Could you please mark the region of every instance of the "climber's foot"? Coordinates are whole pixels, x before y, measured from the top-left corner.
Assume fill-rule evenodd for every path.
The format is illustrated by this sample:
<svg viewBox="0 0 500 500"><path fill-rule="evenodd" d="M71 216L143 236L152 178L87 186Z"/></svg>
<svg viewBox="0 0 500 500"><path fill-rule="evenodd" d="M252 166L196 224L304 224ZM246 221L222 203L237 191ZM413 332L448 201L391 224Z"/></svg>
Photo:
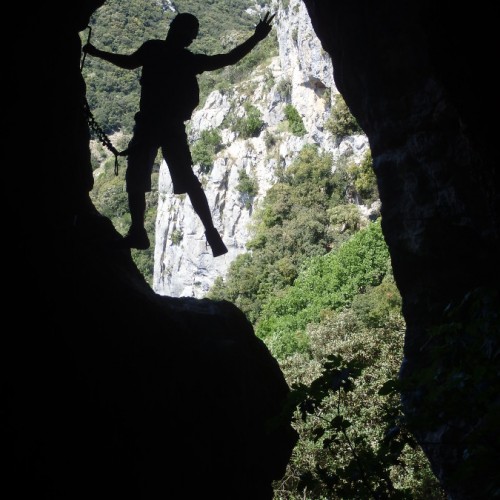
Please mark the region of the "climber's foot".
<svg viewBox="0 0 500 500"><path fill-rule="evenodd" d="M228 252L228 250L225 245L223 241L216 228L211 228L205 232L206 237L209 245L210 245L214 258L224 254Z"/></svg>
<svg viewBox="0 0 500 500"><path fill-rule="evenodd" d="M124 248L132 248L140 250L147 250L150 246L150 242L146 230L143 228L134 229L136 228L130 228L126 236L121 240L120 245Z"/></svg>

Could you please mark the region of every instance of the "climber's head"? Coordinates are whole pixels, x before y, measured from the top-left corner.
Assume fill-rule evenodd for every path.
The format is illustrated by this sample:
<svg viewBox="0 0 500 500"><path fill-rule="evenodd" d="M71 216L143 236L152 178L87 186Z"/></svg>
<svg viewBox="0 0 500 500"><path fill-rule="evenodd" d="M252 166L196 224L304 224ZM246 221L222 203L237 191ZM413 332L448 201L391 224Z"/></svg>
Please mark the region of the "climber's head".
<svg viewBox="0 0 500 500"><path fill-rule="evenodd" d="M187 13L179 13L171 22L167 38L176 42L185 47L189 46L192 42L197 37L199 29L199 22L195 15Z"/></svg>

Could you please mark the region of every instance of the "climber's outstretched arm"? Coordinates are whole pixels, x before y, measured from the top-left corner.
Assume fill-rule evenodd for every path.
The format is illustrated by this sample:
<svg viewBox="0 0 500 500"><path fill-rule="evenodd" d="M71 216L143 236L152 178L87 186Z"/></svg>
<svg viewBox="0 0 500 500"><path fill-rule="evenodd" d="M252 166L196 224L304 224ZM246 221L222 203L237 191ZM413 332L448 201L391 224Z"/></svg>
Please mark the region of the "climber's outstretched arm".
<svg viewBox="0 0 500 500"><path fill-rule="evenodd" d="M85 44L82 49L86 53L92 56L97 57L104 60L109 62L121 68L126 69L135 69L141 66L137 51L129 55L120 54L116 54L98 49L90 43Z"/></svg>
<svg viewBox="0 0 500 500"><path fill-rule="evenodd" d="M202 71L211 71L219 69L223 67L235 64L251 51L259 42L265 39L270 32L272 28L271 22L276 15L269 16L269 13L266 13L265 17L258 22L254 34L241 44L225 54L219 54L206 57L203 63Z"/></svg>

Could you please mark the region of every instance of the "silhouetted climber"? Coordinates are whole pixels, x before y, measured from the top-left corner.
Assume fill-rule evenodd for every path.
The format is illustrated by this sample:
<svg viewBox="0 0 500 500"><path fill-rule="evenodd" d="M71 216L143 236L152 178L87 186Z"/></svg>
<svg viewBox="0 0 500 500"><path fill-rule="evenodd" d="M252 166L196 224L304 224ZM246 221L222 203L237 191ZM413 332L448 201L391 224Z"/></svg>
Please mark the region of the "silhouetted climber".
<svg viewBox="0 0 500 500"><path fill-rule="evenodd" d="M193 14L180 13L172 20L165 40L148 40L131 55L115 54L100 50L88 43L82 48L86 53L103 59L121 68L132 69L142 67L140 108L135 117L134 134L129 144L126 181L131 219L131 225L124 241L128 248L147 249L150 244L144 225L145 207L145 193L151 190L151 175L154 161L159 147L169 168L175 194L187 193L194 209L203 224L207 240L215 257L226 253L227 249L214 225L206 196L198 179L192 170L192 161L184 122L190 119L193 111L199 104L199 91L197 75L207 71L213 71L238 62L270 33L273 16L266 14L263 20L259 21L252 36L227 54L209 55L191 53L187 48L198 35L199 21Z"/></svg>

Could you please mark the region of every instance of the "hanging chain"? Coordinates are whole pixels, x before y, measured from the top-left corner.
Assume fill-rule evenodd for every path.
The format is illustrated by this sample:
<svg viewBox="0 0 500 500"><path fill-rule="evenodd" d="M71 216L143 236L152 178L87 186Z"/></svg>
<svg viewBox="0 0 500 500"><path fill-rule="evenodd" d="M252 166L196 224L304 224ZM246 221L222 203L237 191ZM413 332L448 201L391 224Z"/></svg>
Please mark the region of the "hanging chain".
<svg viewBox="0 0 500 500"><path fill-rule="evenodd" d="M114 147L111 141L107 135L96 121L89 106L87 99L85 99L84 108L84 112L90 127L101 143L104 146L111 152L115 155L115 166L114 171L115 175L118 175L118 156L122 156L126 155L126 151L120 152Z"/></svg>
<svg viewBox="0 0 500 500"><path fill-rule="evenodd" d="M114 171L115 175L118 175L118 156L124 156L127 154L127 150L120 152L114 147L109 138L102 128L97 122L94 117L87 100L85 96L84 108L83 110L89 126L103 146L105 146L108 150L114 154L115 158L115 166ZM86 52L84 52L81 64L80 71L82 71L84 66L86 56ZM88 26L88 34L87 43L91 42L90 41L91 33L92 29L91 26Z"/></svg>

